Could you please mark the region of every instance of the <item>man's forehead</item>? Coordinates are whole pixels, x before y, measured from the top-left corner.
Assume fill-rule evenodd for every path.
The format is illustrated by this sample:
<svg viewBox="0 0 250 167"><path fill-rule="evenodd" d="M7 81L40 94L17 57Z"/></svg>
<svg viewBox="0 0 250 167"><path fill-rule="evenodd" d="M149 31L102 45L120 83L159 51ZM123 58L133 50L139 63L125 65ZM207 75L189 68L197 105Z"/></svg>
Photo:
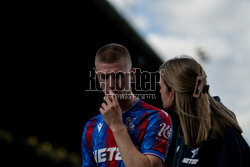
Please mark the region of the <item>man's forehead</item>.
<svg viewBox="0 0 250 167"><path fill-rule="evenodd" d="M127 63L124 61L120 61L112 63L97 62L96 65L96 70L101 71L108 72L115 71L113 72L122 71L126 71L130 68L131 68L128 63Z"/></svg>

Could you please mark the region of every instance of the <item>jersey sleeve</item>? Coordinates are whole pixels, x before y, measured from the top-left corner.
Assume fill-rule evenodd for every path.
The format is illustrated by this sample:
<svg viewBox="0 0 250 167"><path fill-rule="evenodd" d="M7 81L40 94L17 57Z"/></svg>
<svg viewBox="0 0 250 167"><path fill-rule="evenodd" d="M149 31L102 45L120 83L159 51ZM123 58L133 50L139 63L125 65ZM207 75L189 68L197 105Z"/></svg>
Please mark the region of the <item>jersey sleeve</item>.
<svg viewBox="0 0 250 167"><path fill-rule="evenodd" d="M168 150L172 136L172 124L171 119L169 115L163 111L160 111L153 115L149 120L144 137L142 143L140 147L140 151L144 154L153 155L158 157L162 159L163 163L164 162L167 155Z"/></svg>
<svg viewBox="0 0 250 167"><path fill-rule="evenodd" d="M82 167L95 167L96 165L93 154L87 143L86 137L87 127L88 123L87 123L84 128L82 138L81 147L82 163Z"/></svg>

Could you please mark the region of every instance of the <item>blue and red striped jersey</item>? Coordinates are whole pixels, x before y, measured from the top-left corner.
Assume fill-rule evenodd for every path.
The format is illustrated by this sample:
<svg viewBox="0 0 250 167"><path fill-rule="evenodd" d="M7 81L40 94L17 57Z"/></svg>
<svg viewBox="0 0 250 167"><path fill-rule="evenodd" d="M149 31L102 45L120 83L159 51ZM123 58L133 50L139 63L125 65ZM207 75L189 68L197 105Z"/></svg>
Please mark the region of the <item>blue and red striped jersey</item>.
<svg viewBox="0 0 250 167"><path fill-rule="evenodd" d="M148 104L139 99L130 109L122 113L123 122L127 128L130 136L136 148L142 153L156 156L162 159L163 163L165 161L172 136L172 124L170 116L162 110ZM124 166L119 150L114 138L113 134L111 130L106 124L101 114L99 114L91 119L86 123L83 131L81 151L82 155L82 167L101 166L99 167L108 166L117 167Z"/></svg>

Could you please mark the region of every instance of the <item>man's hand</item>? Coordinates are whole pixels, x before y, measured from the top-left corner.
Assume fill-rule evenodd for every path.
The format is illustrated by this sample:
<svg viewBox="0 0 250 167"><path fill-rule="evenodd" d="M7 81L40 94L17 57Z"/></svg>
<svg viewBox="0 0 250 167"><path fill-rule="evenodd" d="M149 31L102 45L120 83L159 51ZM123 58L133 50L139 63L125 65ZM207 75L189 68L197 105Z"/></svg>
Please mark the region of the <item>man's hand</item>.
<svg viewBox="0 0 250 167"><path fill-rule="evenodd" d="M99 110L101 113L106 123L112 131L117 145L121 154L123 162L126 167L161 167L162 165L162 160L159 158L155 156L142 154L134 145L129 135L126 127L123 123L122 118L122 111L114 93L110 90L110 95L105 97L104 100L105 101L101 106Z"/></svg>
<svg viewBox="0 0 250 167"><path fill-rule="evenodd" d="M116 98L114 93L110 90L110 94L109 96L105 96L104 99L105 102L103 103L102 104L99 110L101 113L106 123L113 132L116 128L118 128L124 125L122 119L122 112L118 102Z"/></svg>

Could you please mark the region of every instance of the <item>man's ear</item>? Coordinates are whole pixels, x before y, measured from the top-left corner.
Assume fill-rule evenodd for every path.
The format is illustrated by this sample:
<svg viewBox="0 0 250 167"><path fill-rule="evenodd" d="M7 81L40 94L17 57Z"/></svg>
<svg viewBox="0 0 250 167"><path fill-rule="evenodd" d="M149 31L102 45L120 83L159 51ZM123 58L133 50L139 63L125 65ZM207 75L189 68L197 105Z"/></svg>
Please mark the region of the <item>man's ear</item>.
<svg viewBox="0 0 250 167"><path fill-rule="evenodd" d="M134 80L135 72L135 68L131 68L130 74L131 80L132 82Z"/></svg>

